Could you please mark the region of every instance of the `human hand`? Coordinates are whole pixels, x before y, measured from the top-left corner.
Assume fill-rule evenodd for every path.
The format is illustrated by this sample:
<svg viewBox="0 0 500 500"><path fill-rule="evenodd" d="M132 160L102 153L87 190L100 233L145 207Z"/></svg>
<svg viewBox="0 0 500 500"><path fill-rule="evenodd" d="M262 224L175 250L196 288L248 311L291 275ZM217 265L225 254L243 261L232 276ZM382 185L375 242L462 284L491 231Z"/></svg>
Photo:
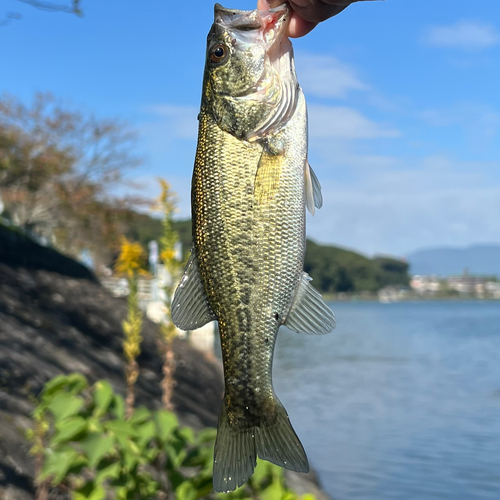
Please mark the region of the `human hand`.
<svg viewBox="0 0 500 500"><path fill-rule="evenodd" d="M339 13L352 3L366 0L288 0L288 4L292 10L292 16L288 28L288 36L292 38L302 37L308 33L321 22ZM284 0L258 0L257 5L258 10L267 10L278 6L284 3Z"/></svg>

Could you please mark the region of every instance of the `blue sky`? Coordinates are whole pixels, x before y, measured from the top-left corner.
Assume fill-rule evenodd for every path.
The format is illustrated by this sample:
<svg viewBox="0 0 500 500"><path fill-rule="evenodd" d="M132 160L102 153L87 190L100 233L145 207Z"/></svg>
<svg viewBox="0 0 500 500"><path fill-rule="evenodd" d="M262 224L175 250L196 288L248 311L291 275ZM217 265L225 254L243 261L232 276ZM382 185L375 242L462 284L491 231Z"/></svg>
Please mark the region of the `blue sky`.
<svg viewBox="0 0 500 500"><path fill-rule="evenodd" d="M422 247L450 245L462 246L477 243L500 243L500 2L496 0L388 0L381 2L358 2L294 43L298 77L309 103L310 160L323 186L324 207L308 220L308 236L318 241L344 246L370 254L381 253L401 255ZM206 35L213 19L213 2L196 0L190 2L109 0L83 0L84 18L40 11L14 0L0 2L0 17L13 10L23 16L0 28L0 92L7 91L29 103L35 91L50 91L73 105L107 116L126 119L140 134L139 149L146 163L133 174L144 185L144 194L157 195L156 175L167 178L178 193L180 216L189 217L190 179L195 149ZM254 8L256 1L236 0L224 6L246 9Z"/></svg>

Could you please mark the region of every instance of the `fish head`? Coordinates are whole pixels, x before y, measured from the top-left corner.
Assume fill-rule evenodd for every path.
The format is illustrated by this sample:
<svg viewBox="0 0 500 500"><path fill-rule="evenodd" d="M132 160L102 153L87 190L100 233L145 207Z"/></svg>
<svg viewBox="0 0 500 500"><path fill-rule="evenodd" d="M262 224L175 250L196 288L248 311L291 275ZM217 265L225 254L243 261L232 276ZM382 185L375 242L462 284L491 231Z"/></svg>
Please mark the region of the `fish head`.
<svg viewBox="0 0 500 500"><path fill-rule="evenodd" d="M244 11L225 8L216 3L214 10L214 23L208 35L202 107L223 130L245 140L252 141L266 136L283 126L292 115L296 105L298 86L295 74L292 45L286 34L287 27L290 16L290 10L287 4L265 11Z"/></svg>

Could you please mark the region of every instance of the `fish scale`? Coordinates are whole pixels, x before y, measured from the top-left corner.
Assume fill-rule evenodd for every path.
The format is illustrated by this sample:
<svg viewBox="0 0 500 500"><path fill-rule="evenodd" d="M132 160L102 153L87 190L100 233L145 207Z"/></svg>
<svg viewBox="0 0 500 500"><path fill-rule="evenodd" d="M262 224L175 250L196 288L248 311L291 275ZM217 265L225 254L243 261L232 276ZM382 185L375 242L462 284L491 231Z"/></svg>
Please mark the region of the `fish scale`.
<svg viewBox="0 0 500 500"><path fill-rule="evenodd" d="M200 116L200 133L207 139L199 142L195 163L193 182L193 224L200 272L210 304L219 319L225 373L231 410L236 415L243 413L246 408L255 406L272 393L271 370L274 345L280 322L274 316L283 317L293 289L290 284L298 281L302 272L304 241L302 227L304 223L304 203L299 194L303 191L303 165L296 165L294 170L285 158L266 154L262 145L243 143L220 129L210 116L202 112ZM251 186L251 194L248 193L247 186ZM206 227L214 228L208 233ZM280 183L273 182L278 177ZM270 163L272 168L265 168Z"/></svg>
<svg viewBox="0 0 500 500"><path fill-rule="evenodd" d="M333 330L335 317L303 271L305 247L305 208L321 207L321 193L319 184L307 161L307 116L304 96L296 80L291 45L285 35L288 10L286 5L266 12L228 10L216 4L214 24L207 38L207 62L205 70L197 147L192 184L193 251L172 303L172 317L175 324L184 330L195 329L215 318L219 323L225 383L225 393L220 415L214 455L214 491L231 491L245 482L254 471L257 456L291 470L306 472L310 469L304 450L289 421L286 411L274 392L272 381L273 354L279 327L284 325L297 332L323 334Z"/></svg>

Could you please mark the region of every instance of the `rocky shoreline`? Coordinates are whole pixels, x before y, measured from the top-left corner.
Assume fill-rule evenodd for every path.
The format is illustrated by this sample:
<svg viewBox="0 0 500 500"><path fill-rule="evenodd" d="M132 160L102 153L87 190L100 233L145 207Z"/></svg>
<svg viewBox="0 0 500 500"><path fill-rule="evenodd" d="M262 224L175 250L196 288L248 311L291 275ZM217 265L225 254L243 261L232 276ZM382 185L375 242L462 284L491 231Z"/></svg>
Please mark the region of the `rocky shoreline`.
<svg viewBox="0 0 500 500"><path fill-rule="evenodd" d="M0 346L0 499L5 500L34 499L34 465L24 433L30 425L29 415L33 408L33 397L38 394L47 380L60 373L81 372L92 382L101 378L109 381L117 392L126 393L123 372L121 323L126 314L126 300L112 297L97 281L87 269L66 257L60 256L62 264L58 269L59 254L54 253L41 258L35 253L49 250L17 235L18 245L7 248L3 237L6 229L0 230ZM182 340L176 340L174 347L177 362L173 400L177 414L182 424L198 428L216 426L219 409L223 394L222 370L219 361L198 351ZM160 407L161 360L157 351L157 325L145 319L143 337L142 352L138 360L141 370L137 385L137 403L155 409ZM288 483L299 493L314 493L318 499L328 499L319 487L314 472L307 475L288 474ZM27 245L30 252L20 257Z"/></svg>

